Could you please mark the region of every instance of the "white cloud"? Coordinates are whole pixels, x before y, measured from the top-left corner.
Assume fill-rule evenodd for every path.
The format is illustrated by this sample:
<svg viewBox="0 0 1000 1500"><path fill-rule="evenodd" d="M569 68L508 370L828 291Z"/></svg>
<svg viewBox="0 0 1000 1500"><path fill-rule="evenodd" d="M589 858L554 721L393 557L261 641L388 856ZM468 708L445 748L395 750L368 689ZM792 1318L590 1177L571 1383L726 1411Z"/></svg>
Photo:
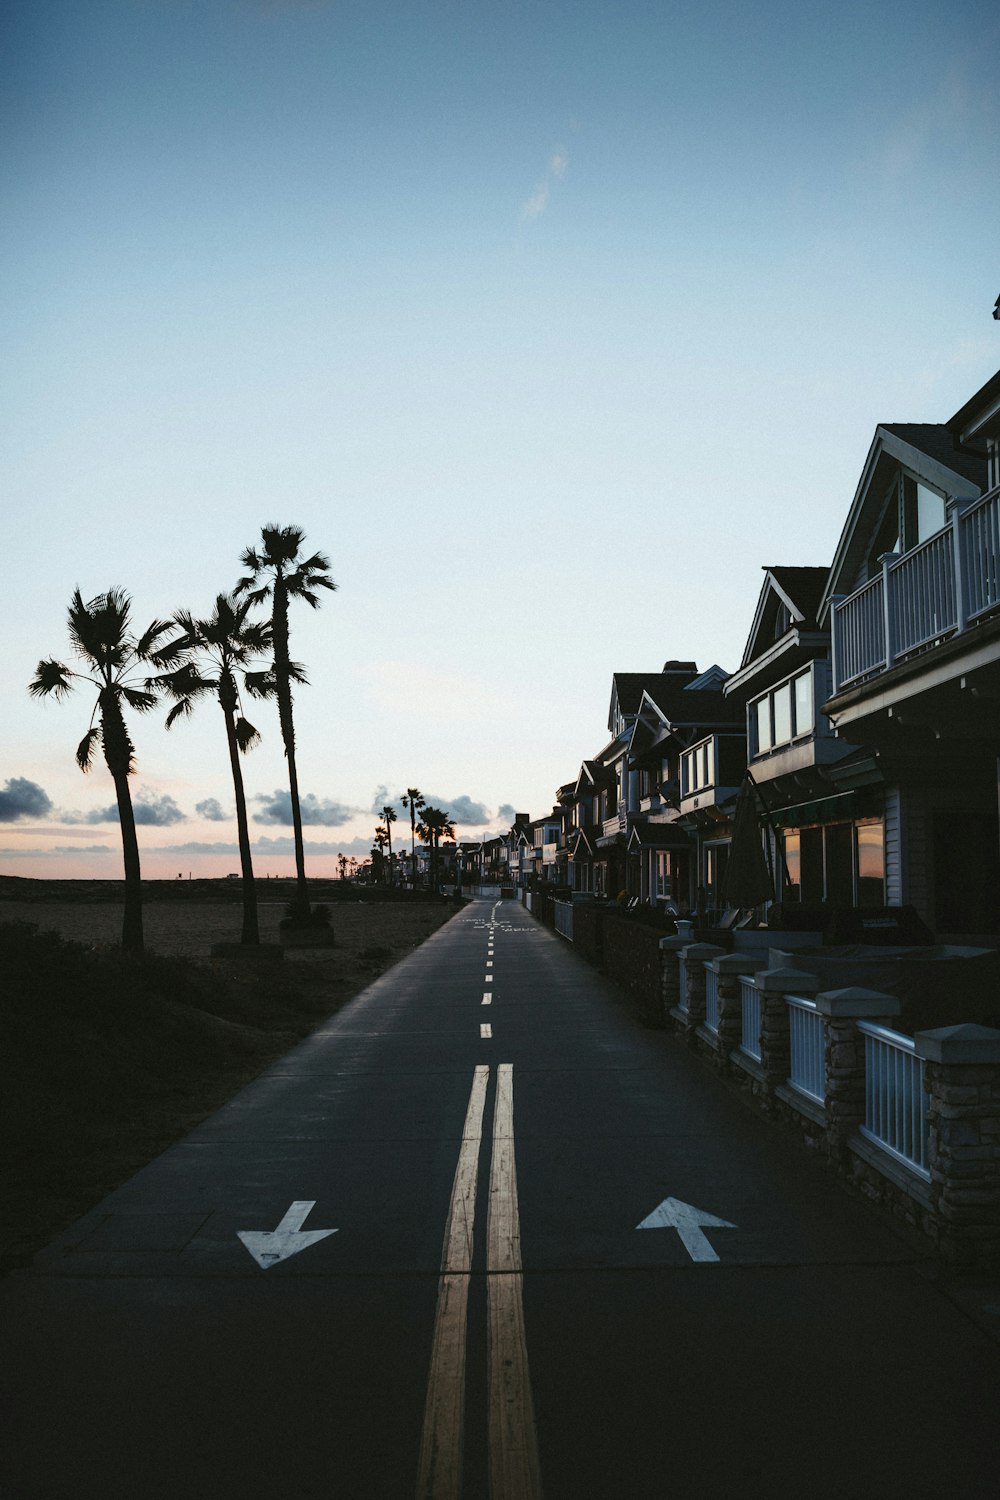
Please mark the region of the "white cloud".
<svg viewBox="0 0 1000 1500"><path fill-rule="evenodd" d="M538 218L548 208L553 184L565 176L569 165L569 155L566 147L558 145L553 147L549 155L545 176L537 183L533 192L522 207L521 216L522 222L530 222Z"/></svg>

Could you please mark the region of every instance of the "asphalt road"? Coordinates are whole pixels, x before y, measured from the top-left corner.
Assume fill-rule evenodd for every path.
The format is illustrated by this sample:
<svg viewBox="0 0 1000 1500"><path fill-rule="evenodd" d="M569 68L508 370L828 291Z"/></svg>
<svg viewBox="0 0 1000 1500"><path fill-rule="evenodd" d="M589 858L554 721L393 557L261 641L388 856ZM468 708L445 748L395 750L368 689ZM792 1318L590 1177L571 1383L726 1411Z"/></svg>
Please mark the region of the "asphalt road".
<svg viewBox="0 0 1000 1500"><path fill-rule="evenodd" d="M931 1264L772 1125L755 1117L673 1038L641 1030L614 990L514 902L477 901L201 1127L144 1169L0 1288L0 1359L7 1412L0 1477L4 1497L333 1497L337 1500L650 1500L808 1497L991 1500L1000 1494L1000 1348L940 1287Z"/></svg>

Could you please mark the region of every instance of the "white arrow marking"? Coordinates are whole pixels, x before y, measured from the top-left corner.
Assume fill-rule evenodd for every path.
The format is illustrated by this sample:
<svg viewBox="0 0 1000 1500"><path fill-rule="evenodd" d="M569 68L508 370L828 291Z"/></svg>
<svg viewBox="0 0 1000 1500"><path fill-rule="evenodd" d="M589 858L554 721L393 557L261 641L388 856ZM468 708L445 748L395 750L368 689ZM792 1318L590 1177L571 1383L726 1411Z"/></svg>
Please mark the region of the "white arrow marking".
<svg viewBox="0 0 1000 1500"><path fill-rule="evenodd" d="M337 1229L302 1231L301 1226L315 1205L315 1200L294 1201L274 1231L238 1231L238 1237L261 1268L266 1269L337 1232Z"/></svg>
<svg viewBox="0 0 1000 1500"><path fill-rule="evenodd" d="M692 1260L699 1262L716 1262L720 1259L702 1231L702 1227L733 1228L738 1226L674 1198L667 1198L636 1227L642 1229L675 1228Z"/></svg>

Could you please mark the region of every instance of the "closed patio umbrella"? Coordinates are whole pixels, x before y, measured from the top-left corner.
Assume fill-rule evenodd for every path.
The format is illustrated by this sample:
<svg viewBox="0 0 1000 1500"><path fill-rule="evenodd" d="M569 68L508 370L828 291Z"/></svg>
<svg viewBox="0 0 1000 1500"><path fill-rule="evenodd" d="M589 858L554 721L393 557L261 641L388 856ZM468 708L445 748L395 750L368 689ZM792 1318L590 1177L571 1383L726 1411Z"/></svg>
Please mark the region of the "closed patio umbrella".
<svg viewBox="0 0 1000 1500"><path fill-rule="evenodd" d="M747 777L743 783L737 797L728 862L723 889L724 899L727 905L746 909L774 899L773 882L763 848L752 781Z"/></svg>

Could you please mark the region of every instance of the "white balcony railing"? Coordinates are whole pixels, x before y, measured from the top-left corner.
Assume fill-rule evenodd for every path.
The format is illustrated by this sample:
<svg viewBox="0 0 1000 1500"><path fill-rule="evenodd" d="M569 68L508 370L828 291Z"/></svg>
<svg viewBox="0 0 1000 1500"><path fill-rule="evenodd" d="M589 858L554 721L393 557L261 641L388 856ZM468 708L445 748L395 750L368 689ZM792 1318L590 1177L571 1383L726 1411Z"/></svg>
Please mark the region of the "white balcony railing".
<svg viewBox="0 0 1000 1500"><path fill-rule="evenodd" d="M834 605L833 620L834 695L850 684L893 666L897 661L973 624L980 616L1000 605L1000 491L999 487L963 509L956 505L946 526L903 556L886 556L879 576Z"/></svg>
<svg viewBox="0 0 1000 1500"><path fill-rule="evenodd" d="M865 1040L866 1114L860 1133L925 1178L930 1178L927 1163L928 1152L927 1099L924 1088L924 1061L916 1056L913 1039L872 1023L858 1022L858 1028Z"/></svg>

